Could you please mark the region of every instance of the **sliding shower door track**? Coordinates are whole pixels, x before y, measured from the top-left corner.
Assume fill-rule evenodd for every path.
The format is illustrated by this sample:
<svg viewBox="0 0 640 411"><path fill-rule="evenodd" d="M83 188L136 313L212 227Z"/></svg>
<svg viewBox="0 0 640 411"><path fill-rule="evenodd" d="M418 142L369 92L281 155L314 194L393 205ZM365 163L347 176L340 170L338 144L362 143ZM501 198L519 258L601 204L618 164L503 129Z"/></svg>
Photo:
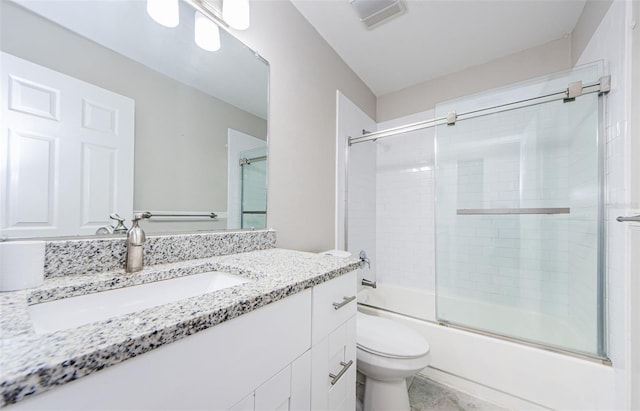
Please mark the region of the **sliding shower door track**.
<svg viewBox="0 0 640 411"><path fill-rule="evenodd" d="M609 358L582 352L569 350L564 348L546 344L534 342L529 340L512 337L496 333L445 321L439 320L434 322L430 321L429 322L435 323L441 326L482 335L493 338L523 345L555 353L569 356L598 363L609 366L612 366L612 362Z"/></svg>
<svg viewBox="0 0 640 411"><path fill-rule="evenodd" d="M610 92L611 77L607 75L602 77L596 82L584 84L580 81L569 83L567 89L548 94L483 108L463 113L450 112L446 116L369 133L361 136L349 136L347 142L347 146L368 141L376 141L380 139L399 135L410 132L443 125L455 125L457 121L465 120L541 104L562 100L566 103L575 100L575 98L586 94L597 93L600 95Z"/></svg>

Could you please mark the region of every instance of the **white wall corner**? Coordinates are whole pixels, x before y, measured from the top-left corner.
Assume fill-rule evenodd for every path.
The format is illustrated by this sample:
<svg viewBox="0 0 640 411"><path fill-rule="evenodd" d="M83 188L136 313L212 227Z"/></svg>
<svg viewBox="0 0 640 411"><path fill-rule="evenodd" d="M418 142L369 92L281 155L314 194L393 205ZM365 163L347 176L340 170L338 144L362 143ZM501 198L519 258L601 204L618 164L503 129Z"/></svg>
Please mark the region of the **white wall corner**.
<svg viewBox="0 0 640 411"><path fill-rule="evenodd" d="M376 131L377 127L375 121L371 118L352 101L339 90L336 90L336 175L335 232L334 245L336 249L345 250L345 237L346 207L347 197L346 193L347 187L347 173L345 165L348 137L361 135L364 128L370 131Z"/></svg>

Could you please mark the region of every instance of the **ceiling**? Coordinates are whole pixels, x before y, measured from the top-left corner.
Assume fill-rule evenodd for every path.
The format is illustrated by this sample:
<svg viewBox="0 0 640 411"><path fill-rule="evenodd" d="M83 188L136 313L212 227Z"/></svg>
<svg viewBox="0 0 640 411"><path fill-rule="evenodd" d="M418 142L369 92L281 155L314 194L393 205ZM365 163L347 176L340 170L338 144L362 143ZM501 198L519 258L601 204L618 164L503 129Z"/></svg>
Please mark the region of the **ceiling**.
<svg viewBox="0 0 640 411"><path fill-rule="evenodd" d="M369 31L358 19L348 0L291 0L300 12L378 97L413 85L558 39L570 35L585 5L586 0L405 0L407 12Z"/></svg>

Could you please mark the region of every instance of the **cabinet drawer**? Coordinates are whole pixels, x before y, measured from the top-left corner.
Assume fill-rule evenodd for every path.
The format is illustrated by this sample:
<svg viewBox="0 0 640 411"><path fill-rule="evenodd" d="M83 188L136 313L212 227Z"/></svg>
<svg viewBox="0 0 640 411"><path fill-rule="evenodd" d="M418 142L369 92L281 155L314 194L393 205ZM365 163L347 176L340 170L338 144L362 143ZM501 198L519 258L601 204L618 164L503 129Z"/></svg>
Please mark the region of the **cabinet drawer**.
<svg viewBox="0 0 640 411"><path fill-rule="evenodd" d="M357 284L356 277L356 271L354 271L319 285L313 288L312 303L312 346L318 342L356 313L357 304L356 299Z"/></svg>

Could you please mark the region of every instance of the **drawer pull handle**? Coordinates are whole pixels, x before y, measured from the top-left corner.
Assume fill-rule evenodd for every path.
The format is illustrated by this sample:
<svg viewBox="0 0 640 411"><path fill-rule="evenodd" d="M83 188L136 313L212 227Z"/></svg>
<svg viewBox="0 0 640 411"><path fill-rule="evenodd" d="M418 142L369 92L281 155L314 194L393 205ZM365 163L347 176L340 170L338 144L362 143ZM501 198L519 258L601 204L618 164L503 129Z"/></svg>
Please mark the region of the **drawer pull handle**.
<svg viewBox="0 0 640 411"><path fill-rule="evenodd" d="M343 301L339 303L334 302L332 304L335 310L337 310L348 304L350 302L355 300L356 298L356 296L348 297L344 296L346 297L343 297Z"/></svg>
<svg viewBox="0 0 640 411"><path fill-rule="evenodd" d="M333 385L337 383L342 376L343 376L353 363L353 360L350 360L350 361L346 363L341 361L340 364L343 367L337 375L330 373L329 376L331 379L331 385Z"/></svg>

